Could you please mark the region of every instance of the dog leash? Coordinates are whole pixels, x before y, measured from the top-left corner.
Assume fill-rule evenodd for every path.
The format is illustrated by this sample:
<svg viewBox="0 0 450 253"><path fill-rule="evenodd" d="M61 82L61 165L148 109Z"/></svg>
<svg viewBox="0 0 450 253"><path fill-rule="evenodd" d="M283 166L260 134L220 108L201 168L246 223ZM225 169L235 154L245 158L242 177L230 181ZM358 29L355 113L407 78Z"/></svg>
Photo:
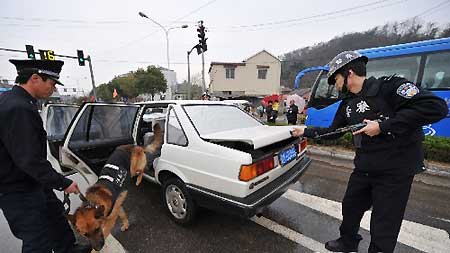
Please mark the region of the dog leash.
<svg viewBox="0 0 450 253"><path fill-rule="evenodd" d="M62 204L63 202L64 210L64 214L67 215L69 214L70 210L71 201L70 200L69 195L68 193L64 193L64 198ZM67 204L67 208L66 206Z"/></svg>
<svg viewBox="0 0 450 253"><path fill-rule="evenodd" d="M64 211L65 215L68 215L70 211L71 202L68 193L64 193L64 197L63 202L62 201L64 207ZM88 203L91 204L90 201L88 201L84 195L80 192L79 195L80 200L84 203Z"/></svg>

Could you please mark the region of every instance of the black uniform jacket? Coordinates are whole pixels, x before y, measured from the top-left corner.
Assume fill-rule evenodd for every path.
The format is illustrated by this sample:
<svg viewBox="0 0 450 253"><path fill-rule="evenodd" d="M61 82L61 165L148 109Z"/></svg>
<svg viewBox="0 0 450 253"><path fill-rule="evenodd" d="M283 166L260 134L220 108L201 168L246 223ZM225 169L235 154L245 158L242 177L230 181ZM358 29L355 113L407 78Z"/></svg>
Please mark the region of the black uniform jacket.
<svg viewBox="0 0 450 253"><path fill-rule="evenodd" d="M14 86L11 91L8 91L0 95L0 193L21 192L33 190L39 187L48 187L58 190L62 190L68 187L73 182L54 170L51 165L47 160L47 134L43 127L43 123L36 106L36 100L26 90L19 86Z"/></svg>
<svg viewBox="0 0 450 253"><path fill-rule="evenodd" d="M292 121L298 120L297 119L298 109L298 106L294 104L294 105L288 107L286 115L287 116L287 120Z"/></svg>
<svg viewBox="0 0 450 253"><path fill-rule="evenodd" d="M415 174L423 165L423 154L422 143L424 136L421 126L436 122L447 116L448 108L446 102L428 91L420 89L405 79L398 77L392 76L377 79L372 77L365 80L362 91L358 95L352 94L345 97L340 105L330 128L306 128L304 136L312 137L335 130L340 127L360 123L365 119L374 120L384 116L384 120L380 124L381 133L376 136L361 135L361 145L356 148L355 169L364 172L382 172L406 174ZM331 138L338 138L342 135L332 135Z"/></svg>
<svg viewBox="0 0 450 253"><path fill-rule="evenodd" d="M112 192L114 201L116 200L119 194L127 189L131 182L130 167L130 153L121 149L117 148L115 150L108 159L101 171L98 183L104 185Z"/></svg>

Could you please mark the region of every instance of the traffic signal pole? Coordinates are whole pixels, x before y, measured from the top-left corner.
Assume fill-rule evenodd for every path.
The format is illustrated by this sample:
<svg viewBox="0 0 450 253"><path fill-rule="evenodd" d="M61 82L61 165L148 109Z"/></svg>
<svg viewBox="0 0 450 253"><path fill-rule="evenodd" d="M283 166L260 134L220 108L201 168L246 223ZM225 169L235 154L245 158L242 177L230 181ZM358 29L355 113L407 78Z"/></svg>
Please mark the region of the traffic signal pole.
<svg viewBox="0 0 450 253"><path fill-rule="evenodd" d="M202 62L202 91L205 92L206 90L205 76L204 57L204 53L207 49L207 47L206 40L209 39L205 37L205 34L206 30L203 24L204 23L201 19L198 23L198 27L197 30L198 34L199 42L198 46L201 48Z"/></svg>
<svg viewBox="0 0 450 253"><path fill-rule="evenodd" d="M90 71L91 79L93 90L94 101L97 101L97 97L96 92L95 84L93 71L91 58L89 54L86 59L89 63L89 67Z"/></svg>
<svg viewBox="0 0 450 253"><path fill-rule="evenodd" d="M205 76L205 66L204 57L204 53L203 50L201 56L202 54L202 92L205 92L206 91Z"/></svg>
<svg viewBox="0 0 450 253"><path fill-rule="evenodd" d="M89 63L90 72L93 91L94 100L97 101L96 91L92 65L91 57L89 55L86 59ZM22 50L11 49L5 48L0 48L0 51L18 52L22 52L27 53L28 59L30 56L28 55L28 51ZM65 55L54 54L54 56L58 56L58 57L74 59L78 60L79 57L75 56L71 56ZM34 54L40 54L40 52L34 52Z"/></svg>
<svg viewBox="0 0 450 253"><path fill-rule="evenodd" d="M187 61L188 69L187 86L188 86L187 89L187 99L190 100L191 98L191 85L190 81L191 83L190 76L190 61L189 57L191 52L193 51L191 50L192 51L187 51Z"/></svg>

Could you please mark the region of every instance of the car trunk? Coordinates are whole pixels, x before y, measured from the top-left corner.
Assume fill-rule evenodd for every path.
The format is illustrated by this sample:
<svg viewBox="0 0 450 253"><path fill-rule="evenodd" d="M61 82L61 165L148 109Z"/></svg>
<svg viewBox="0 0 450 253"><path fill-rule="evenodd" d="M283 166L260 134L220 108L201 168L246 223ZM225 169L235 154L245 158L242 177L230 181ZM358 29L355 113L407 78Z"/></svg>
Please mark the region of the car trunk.
<svg viewBox="0 0 450 253"><path fill-rule="evenodd" d="M298 144L298 138L294 138L289 134L292 127L284 126L277 126L275 127L262 125L264 126L260 126L236 130L226 131L210 134L200 136L207 141L230 148L238 150L251 154L253 160L257 160L269 153L274 153L287 146L293 144Z"/></svg>

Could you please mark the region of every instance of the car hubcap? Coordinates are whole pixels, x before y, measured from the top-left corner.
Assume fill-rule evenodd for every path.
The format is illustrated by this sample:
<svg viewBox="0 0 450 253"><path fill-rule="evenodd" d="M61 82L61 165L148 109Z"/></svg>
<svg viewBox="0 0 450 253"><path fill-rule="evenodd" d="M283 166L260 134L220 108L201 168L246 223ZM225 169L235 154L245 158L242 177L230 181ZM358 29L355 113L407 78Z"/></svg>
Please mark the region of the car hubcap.
<svg viewBox="0 0 450 253"><path fill-rule="evenodd" d="M169 185L166 189L165 195L166 197L166 203L169 209L173 216L174 216L178 219L182 219L185 218L186 214L186 207L187 209L185 197L181 190L175 185Z"/></svg>

